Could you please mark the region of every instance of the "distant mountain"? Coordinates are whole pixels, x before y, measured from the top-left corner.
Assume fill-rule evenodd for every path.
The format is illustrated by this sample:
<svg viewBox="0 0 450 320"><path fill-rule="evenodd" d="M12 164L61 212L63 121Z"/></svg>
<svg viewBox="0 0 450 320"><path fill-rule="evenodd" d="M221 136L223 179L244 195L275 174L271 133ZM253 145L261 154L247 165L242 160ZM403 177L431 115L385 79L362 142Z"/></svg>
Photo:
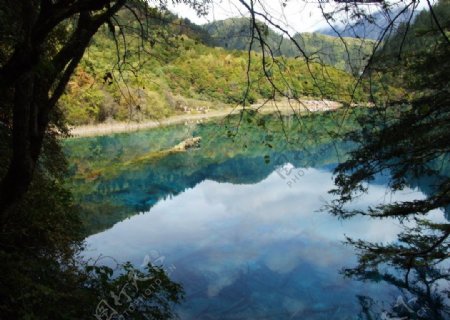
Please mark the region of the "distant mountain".
<svg viewBox="0 0 450 320"><path fill-rule="evenodd" d="M388 13L382 11L372 14L369 19L362 18L350 25L338 25L334 26L335 31L330 27L320 29L316 31L321 34L335 37L339 36L346 37L350 37L362 39L370 39L377 40L381 35L391 20L397 16L402 9L398 8L392 10ZM411 15L411 10L407 10L399 16L394 27L395 29L402 22L408 21ZM413 14L413 18L420 12L416 10Z"/></svg>
<svg viewBox="0 0 450 320"><path fill-rule="evenodd" d="M293 37L297 43L308 56L316 61L344 70L355 73L359 72L364 62L364 58L372 53L373 42L359 39L345 38L345 46L340 39L318 33L298 33ZM247 18L232 18L203 25L204 30L208 32L211 41L206 44L233 50L248 50L250 44L251 30L250 20ZM277 33L269 27L261 24L264 31L264 40L271 48L275 56L302 57L302 54L295 44L290 40ZM256 52L261 50L259 44L256 40L253 44L253 48Z"/></svg>

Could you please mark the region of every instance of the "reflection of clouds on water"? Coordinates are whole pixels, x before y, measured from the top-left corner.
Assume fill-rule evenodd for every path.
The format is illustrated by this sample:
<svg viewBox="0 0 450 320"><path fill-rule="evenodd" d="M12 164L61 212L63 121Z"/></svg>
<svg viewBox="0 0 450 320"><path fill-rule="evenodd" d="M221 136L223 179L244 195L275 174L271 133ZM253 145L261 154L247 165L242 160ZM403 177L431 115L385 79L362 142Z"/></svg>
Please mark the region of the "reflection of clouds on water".
<svg viewBox="0 0 450 320"><path fill-rule="evenodd" d="M390 220L371 220L360 217L344 221L318 211L325 201L332 198L326 193L333 187L331 173L311 168L303 169L304 177L291 188L287 187L285 181L275 172L257 185L237 185L205 181L177 196L157 203L149 212L135 216L119 223L109 230L86 238L90 249L85 255L94 256L99 254L110 255L121 261L141 262L143 256L151 250L157 250L167 257L168 261L178 267L174 274L181 282L194 275L206 283L200 286L207 298L223 299L224 289L235 285L244 279L253 279L254 275L269 275L261 277L266 284L283 277L292 278L297 285L291 297L283 297L278 303L288 310L307 310L304 299L296 300L302 286L306 286L305 292L325 291L340 292L350 285L350 281L342 279L338 274L338 270L353 263L355 259L351 250L343 245L344 235L378 242L393 241L400 230L399 224ZM376 204L385 197L385 186L375 185L370 187L370 193L351 205L356 207ZM421 194L410 189L392 196L392 200L410 200L419 198ZM252 288L247 295L264 295L263 289ZM316 293L319 297L330 293Z"/></svg>

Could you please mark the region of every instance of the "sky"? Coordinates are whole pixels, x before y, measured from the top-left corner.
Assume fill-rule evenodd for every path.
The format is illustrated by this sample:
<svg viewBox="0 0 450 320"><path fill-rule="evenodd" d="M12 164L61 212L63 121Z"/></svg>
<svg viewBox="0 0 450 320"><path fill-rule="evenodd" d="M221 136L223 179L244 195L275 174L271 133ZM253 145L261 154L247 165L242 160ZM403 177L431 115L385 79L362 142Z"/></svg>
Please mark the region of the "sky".
<svg viewBox="0 0 450 320"><path fill-rule="evenodd" d="M300 32L311 32L326 26L326 23L323 18L317 3L308 3L304 1L288 1L286 7L281 6L281 0L275 0L273 1L265 1L266 5L266 10L271 13L273 17L285 26L289 26L294 30ZM241 16L248 16L245 7L236 0L226 0L222 1L214 1L209 14L205 17L198 17L192 9L185 5L170 6L170 10L181 16L187 18L198 24L203 24L217 20L221 20L232 17Z"/></svg>
<svg viewBox="0 0 450 320"><path fill-rule="evenodd" d="M318 0L260 0L259 3L263 3L267 12L270 12L271 18L293 33L298 32L311 32L328 27L327 23L323 17ZM202 24L218 20L221 20L233 17L248 16L245 7L236 0L213 0L210 12L206 17L198 17L194 10L185 5L170 5L169 9L182 17L189 19L197 24ZM361 5L358 7L363 7L367 13L373 13L379 11L379 6L375 4ZM337 3L331 2L329 3L321 4L326 11L336 7ZM425 1L420 1L419 5L419 9L424 7ZM285 2L285 6L281 5Z"/></svg>

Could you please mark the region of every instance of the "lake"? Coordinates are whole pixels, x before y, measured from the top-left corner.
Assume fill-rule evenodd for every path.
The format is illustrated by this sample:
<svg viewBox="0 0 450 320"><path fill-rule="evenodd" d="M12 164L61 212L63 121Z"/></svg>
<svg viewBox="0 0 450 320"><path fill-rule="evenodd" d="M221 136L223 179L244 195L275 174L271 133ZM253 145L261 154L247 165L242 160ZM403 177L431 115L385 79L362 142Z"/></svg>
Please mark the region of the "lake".
<svg viewBox="0 0 450 320"><path fill-rule="evenodd" d="M333 169L354 146L334 139L328 129L336 127L332 113L303 122L285 116L282 121L266 116L257 120L178 125L133 133L69 140L64 145L69 158L72 190L82 212L87 233L84 257L112 266L117 262L129 261L138 266L151 262L164 268L171 279L183 285L187 299L175 309L181 319L362 319L361 296L368 296L377 301L380 310L402 297L400 290L383 282L364 282L346 278L340 273L344 268L354 266L357 261L352 247L343 244L346 236L377 242L394 242L402 228L398 220L375 220L359 217L342 221L327 213L323 206L334 198L327 192L333 188ZM425 183L411 182L411 187L394 194L389 193L386 186L387 176L380 176L370 184L368 194L355 201L351 206L358 208L394 201L424 198L429 186ZM202 136L201 148L180 152L169 152L170 148L187 138ZM443 211L436 210L430 214L435 221L445 221Z"/></svg>

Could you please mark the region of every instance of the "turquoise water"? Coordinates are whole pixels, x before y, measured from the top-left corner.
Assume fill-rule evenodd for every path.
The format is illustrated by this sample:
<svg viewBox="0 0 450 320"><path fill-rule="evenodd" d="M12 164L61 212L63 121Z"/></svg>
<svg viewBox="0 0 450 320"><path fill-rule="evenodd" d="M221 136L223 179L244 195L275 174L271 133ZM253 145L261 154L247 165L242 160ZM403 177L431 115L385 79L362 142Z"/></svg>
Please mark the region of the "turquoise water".
<svg viewBox="0 0 450 320"><path fill-rule="evenodd" d="M139 266L151 262L164 268L172 279L182 284L187 298L176 310L182 319L362 319L359 296L369 296L387 304L397 299L402 292L382 282L363 282L344 278L340 272L343 268L355 265L356 258L352 248L343 244L346 236L377 242L395 241L401 229L398 221L357 218L341 221L321 210L332 198L328 192L333 187L332 170L352 146L335 142L324 136L317 137L308 144L288 144L274 127L269 140L263 131L254 130L250 135L230 141L228 131L223 125L179 126L135 133L68 141L66 148L72 160L73 189L87 220L87 227L91 233L86 239L85 257L108 264L129 261ZM387 191L385 178L379 177L370 185L368 194L351 205L357 208L393 201L419 199L425 196L417 185L392 195ZM189 136L203 136L201 149L180 153L154 156L151 152L169 148ZM442 220L442 211L431 213L435 220Z"/></svg>

